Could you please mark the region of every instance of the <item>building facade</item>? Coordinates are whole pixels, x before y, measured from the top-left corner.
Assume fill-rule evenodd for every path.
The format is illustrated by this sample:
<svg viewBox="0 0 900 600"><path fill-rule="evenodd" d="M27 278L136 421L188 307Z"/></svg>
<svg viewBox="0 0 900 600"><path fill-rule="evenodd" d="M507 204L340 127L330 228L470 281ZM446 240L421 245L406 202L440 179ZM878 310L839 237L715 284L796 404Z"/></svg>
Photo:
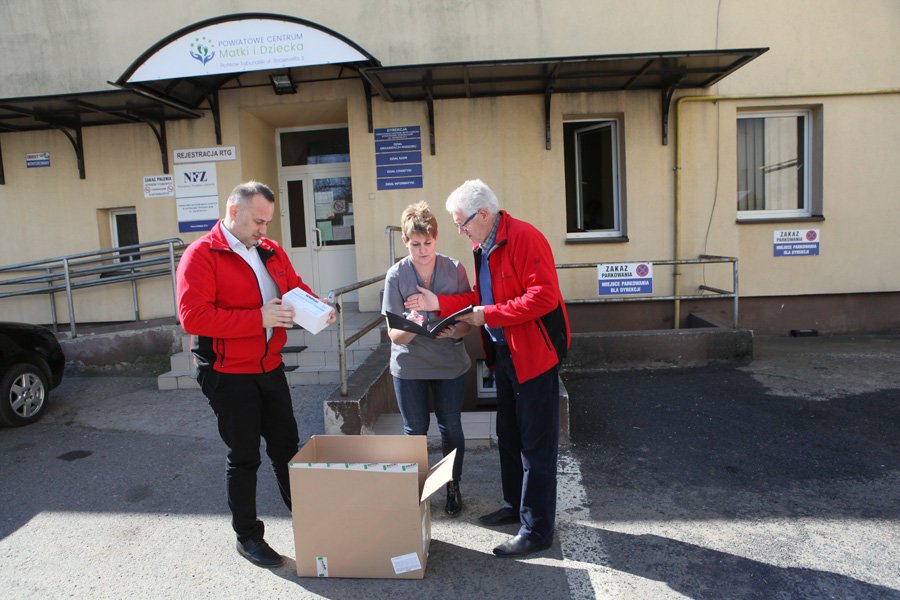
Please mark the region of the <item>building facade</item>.
<svg viewBox="0 0 900 600"><path fill-rule="evenodd" d="M268 234L284 245L302 276L319 293L384 273L390 262L389 227L408 204L426 199L439 215L439 250L471 264L467 239L457 236L443 210L445 196L466 179L481 178L495 190L509 213L536 224L550 241L558 264L611 265L615 270L650 264L654 296L701 295L701 287L731 290L733 281L730 263L667 265L658 262L712 255L738 258L741 326L765 333L814 328L824 332L888 330L900 326L900 285L897 194L900 179L900 5L894 0L810 0L564 1L341 0L298 2L153 2L10 0L0 9L0 197L9 225L0 243L5 265L167 238L196 239L221 212L228 192L237 182L257 178L278 192L279 208ZM730 320L730 300L672 301L573 305L573 326L578 331L671 327L699 309ZM79 290L75 302L78 322L133 319L130 285ZM173 315L171 282L164 277L139 281L141 319ZM596 267L559 271L567 300L602 298L603 277ZM29 296L0 299L4 319L49 323L48 302ZM360 308L378 311L378 284L359 291ZM65 299L57 297L60 320L67 321Z"/></svg>

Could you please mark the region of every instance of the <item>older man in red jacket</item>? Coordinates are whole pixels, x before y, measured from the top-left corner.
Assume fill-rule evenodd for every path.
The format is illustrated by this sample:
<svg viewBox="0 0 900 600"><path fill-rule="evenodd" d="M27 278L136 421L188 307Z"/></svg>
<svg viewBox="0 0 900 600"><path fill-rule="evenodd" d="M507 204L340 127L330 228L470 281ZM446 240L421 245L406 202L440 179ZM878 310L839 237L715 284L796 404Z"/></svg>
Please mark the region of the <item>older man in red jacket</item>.
<svg viewBox="0 0 900 600"><path fill-rule="evenodd" d="M530 224L514 218L500 208L495 193L480 180L466 181L447 198L446 207L459 231L473 242L476 282L473 291L461 294L436 296L425 288L418 288L421 293L410 296L406 305L409 309L439 310L442 315L451 314L469 305L474 305L473 313L459 318L480 329L487 362L494 370L497 393L497 430L504 504L501 508L478 519L486 525L520 523L519 533L494 549L494 554L501 557L522 556L551 547L554 537L559 421L559 363L567 351L570 339L569 324L550 246L543 234Z"/></svg>
<svg viewBox="0 0 900 600"><path fill-rule="evenodd" d="M299 436L281 356L287 338L286 329L293 326L293 308L280 302L281 295L296 287L313 293L296 273L286 253L276 242L264 237L275 210L274 192L264 184L252 181L237 186L227 200L225 217L212 230L191 244L184 253L177 269L177 293L179 314L183 328L192 335L192 349L198 365L198 382L217 418L219 432L227 447L227 495L239 553L258 566L278 567L284 559L264 541L264 523L257 518L256 505L257 471L260 465L260 437L264 438L283 501L291 509L288 462L298 450ZM335 319L333 310L328 323Z"/></svg>

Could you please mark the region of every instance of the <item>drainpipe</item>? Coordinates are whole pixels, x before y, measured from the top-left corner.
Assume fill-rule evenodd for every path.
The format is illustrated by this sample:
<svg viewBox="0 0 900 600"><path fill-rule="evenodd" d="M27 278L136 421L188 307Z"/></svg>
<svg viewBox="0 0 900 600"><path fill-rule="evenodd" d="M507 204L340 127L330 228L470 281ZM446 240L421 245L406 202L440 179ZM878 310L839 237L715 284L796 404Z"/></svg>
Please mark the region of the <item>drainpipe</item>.
<svg viewBox="0 0 900 600"><path fill-rule="evenodd" d="M676 102L675 140L675 186L673 234L674 240L674 259L678 261L681 257L681 235L682 175L681 126L682 122L681 109L683 103L692 102L712 102L736 100L769 100L799 98L814 98L848 96L888 95L900 93L900 88L888 88L871 90L814 92L780 94L748 95L687 96L678 98ZM680 329L680 299L681 283L679 265L674 265L673 273L674 317L674 329Z"/></svg>

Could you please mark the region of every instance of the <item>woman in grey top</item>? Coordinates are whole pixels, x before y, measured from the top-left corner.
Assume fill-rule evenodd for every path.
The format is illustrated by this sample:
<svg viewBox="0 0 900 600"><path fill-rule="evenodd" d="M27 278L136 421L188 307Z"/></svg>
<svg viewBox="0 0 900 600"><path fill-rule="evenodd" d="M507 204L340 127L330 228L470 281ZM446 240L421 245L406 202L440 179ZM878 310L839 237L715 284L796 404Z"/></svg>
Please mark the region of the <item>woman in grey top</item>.
<svg viewBox="0 0 900 600"><path fill-rule="evenodd" d="M465 447L465 441L461 423L465 378L470 366L470 360L462 339L469 330L469 325L460 322L445 329L434 339L388 326L388 334L392 342L390 369L406 435L426 435L429 427L430 415L428 392L432 393L444 457L456 448L452 480L447 486L446 513L455 517L463 507L459 488ZM386 276L382 312L405 314L404 302L410 295L418 293L417 285L427 288L437 294L455 294L471 290L464 266L456 260L436 252L438 223L425 201L405 208L401 216L402 241L410 254L391 267ZM433 312L413 313L404 316L428 327L440 321Z"/></svg>

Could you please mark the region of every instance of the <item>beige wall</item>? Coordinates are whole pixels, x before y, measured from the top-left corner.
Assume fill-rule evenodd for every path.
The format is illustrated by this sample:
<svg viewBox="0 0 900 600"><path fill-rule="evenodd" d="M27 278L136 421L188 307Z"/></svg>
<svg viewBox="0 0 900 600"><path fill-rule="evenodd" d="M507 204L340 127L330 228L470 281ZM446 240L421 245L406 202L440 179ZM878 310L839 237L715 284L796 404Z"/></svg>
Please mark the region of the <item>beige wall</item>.
<svg viewBox="0 0 900 600"><path fill-rule="evenodd" d="M276 128L345 122L349 125L357 241L357 276L361 279L385 272L389 258L384 226L396 224L403 207L427 199L441 220L440 251L461 258L472 275L469 243L455 232L442 206L448 193L467 178L481 177L497 191L504 209L539 226L552 244L558 262L618 262L672 258L674 245L676 132L682 141L682 257L693 257L703 252L740 257L742 296L900 291L900 274L893 264L900 251L900 213L896 206L900 95L819 95L815 93L899 88L900 4L893 0L837 1L644 0L624 5L612 1L383 2L353 1L307 2L299 9L295 2L232 2L226 11L214 0L128 5L110 0L74 0L70 3L13 1L0 7L0 49L9 59L0 66L0 98L102 89L147 48L179 28L212 16L252 10L295 15L334 29L390 65L466 60L767 46L771 50L710 90L688 90L679 95L729 96L811 94L802 98L736 99L685 104L679 124L671 107L669 146L661 145L660 95L656 92L554 95L551 106L552 150L544 149L543 97L531 96L435 101L436 156L429 155L427 110L424 103L386 103L376 96L372 104L374 127L422 126L424 187L417 190L377 191L373 137L368 131L365 100L359 80L301 85L296 95L274 96L268 86L221 92L222 144L238 147L238 160L217 162L220 204L235 183L253 177L277 186ZM143 199L140 177L162 173L157 140L147 125L122 125L84 129L86 180L79 180L71 143L58 131L0 134L6 185L0 186L0 202L15 225L0 240L0 252L9 263L96 249L107 243L99 210L134 205L142 241L175 237L190 242L200 234L178 234L174 199ZM737 109L755 106L813 106L822 112L824 222L795 225L821 229L822 253L820 257L772 258L772 230L793 228L791 223L736 224L735 119ZM562 125L566 118L622 115L628 243L566 244ZM130 286L119 290L85 292L75 303L79 320L124 320L132 317ZM169 149L215 145L213 119L168 123ZM170 285L163 279L140 283L141 318L172 314ZM683 291L692 292L700 283L729 288L730 272L723 266L684 267ZM45 300L0 300L4 318L48 322ZM597 293L594 271L562 272L565 296L584 299ZM53 166L47 169L25 169L24 153L49 150ZM671 292L671 268L655 269L655 291ZM363 308L377 308L377 285L360 295ZM281 240L281 224L274 222L269 235ZM311 68L303 73L310 78L323 74Z"/></svg>
<svg viewBox="0 0 900 600"><path fill-rule="evenodd" d="M351 39L386 65L411 64L493 58L519 58L767 46L773 48L763 62L752 65L722 85L730 93L750 89L781 90L791 88L822 90L846 87L895 85L900 42L896 33L900 7L896 0L679 0L633 0L624 4L619 0L312 0L298 4L295 0L197 0L190 2L168 0L140 3L105 0L9 0L0 4L0 54L4 59L0 98L106 89L106 82L121 75L135 59L160 40L196 22L228 14L258 12L289 15L318 23Z"/></svg>
<svg viewBox="0 0 900 600"><path fill-rule="evenodd" d="M683 253L688 256L706 253L740 257L741 295L754 296L900 291L900 278L896 274L895 260L900 254L900 242L894 233L900 224L895 191L900 185L900 172L889 165L897 159L896 139L900 139L900 94L822 97L756 100L750 99L686 104L683 110L684 180ZM736 108L760 107L821 107L824 143L822 222L736 223L735 193L736 135ZM818 228L822 237L820 257L773 257L773 231L794 228ZM730 275L727 282L720 278L706 283L720 287L730 283ZM687 274L686 283L697 285L697 278ZM713 145L718 126L720 145ZM711 213L712 223L706 236Z"/></svg>
<svg viewBox="0 0 900 600"><path fill-rule="evenodd" d="M7 185L0 186L0 201L6 213L7 233L0 242L4 265L96 250L109 246L109 221L97 212L114 208L135 207L141 242L178 237L174 198L144 199L142 188L142 176L162 174L159 146L150 128L144 125L123 125L114 127L84 128L84 138L86 179L79 179L74 149L66 137L58 131L4 134L1 140ZM134 313L131 289L129 283L78 291L74 307L77 320L81 322L131 320ZM138 299L143 319L172 313L171 282L162 278L140 282ZM34 296L16 299L3 299L0 308L4 319L46 323L50 321L49 303L44 297ZM170 123L167 128L170 149L188 146L198 139L208 142L202 133L210 121ZM37 151L50 151L52 165L48 168L25 168L25 153ZM62 322L68 320L65 297L57 294L58 313Z"/></svg>
<svg viewBox="0 0 900 600"><path fill-rule="evenodd" d="M401 211L410 203L426 199L439 217L439 251L462 259L472 277L471 245L466 237L457 234L443 206L448 194L466 179L481 178L498 194L502 207L517 217L537 224L553 246L557 263L608 262L670 258L672 245L672 204L671 151L660 144L659 98L655 92L556 95L551 106L551 151L544 149L543 98L528 96L435 102L436 155L427 154L427 118L424 107L417 103L377 103L375 126L422 125L424 186L422 190L401 190L375 193L376 202L393 220L375 225L378 232L387 224L397 225ZM562 133L563 118L606 116L623 112L627 172L628 218L630 243L566 244L565 197ZM568 297L588 297L596 292L595 272L581 270L562 273ZM359 257L369 265L360 268L361 274L383 270L388 246L375 245L375 253ZM364 164L375 165L370 135L362 146ZM374 165L369 173L359 173L359 159L354 158L355 193L360 174L366 175L374 191Z"/></svg>

